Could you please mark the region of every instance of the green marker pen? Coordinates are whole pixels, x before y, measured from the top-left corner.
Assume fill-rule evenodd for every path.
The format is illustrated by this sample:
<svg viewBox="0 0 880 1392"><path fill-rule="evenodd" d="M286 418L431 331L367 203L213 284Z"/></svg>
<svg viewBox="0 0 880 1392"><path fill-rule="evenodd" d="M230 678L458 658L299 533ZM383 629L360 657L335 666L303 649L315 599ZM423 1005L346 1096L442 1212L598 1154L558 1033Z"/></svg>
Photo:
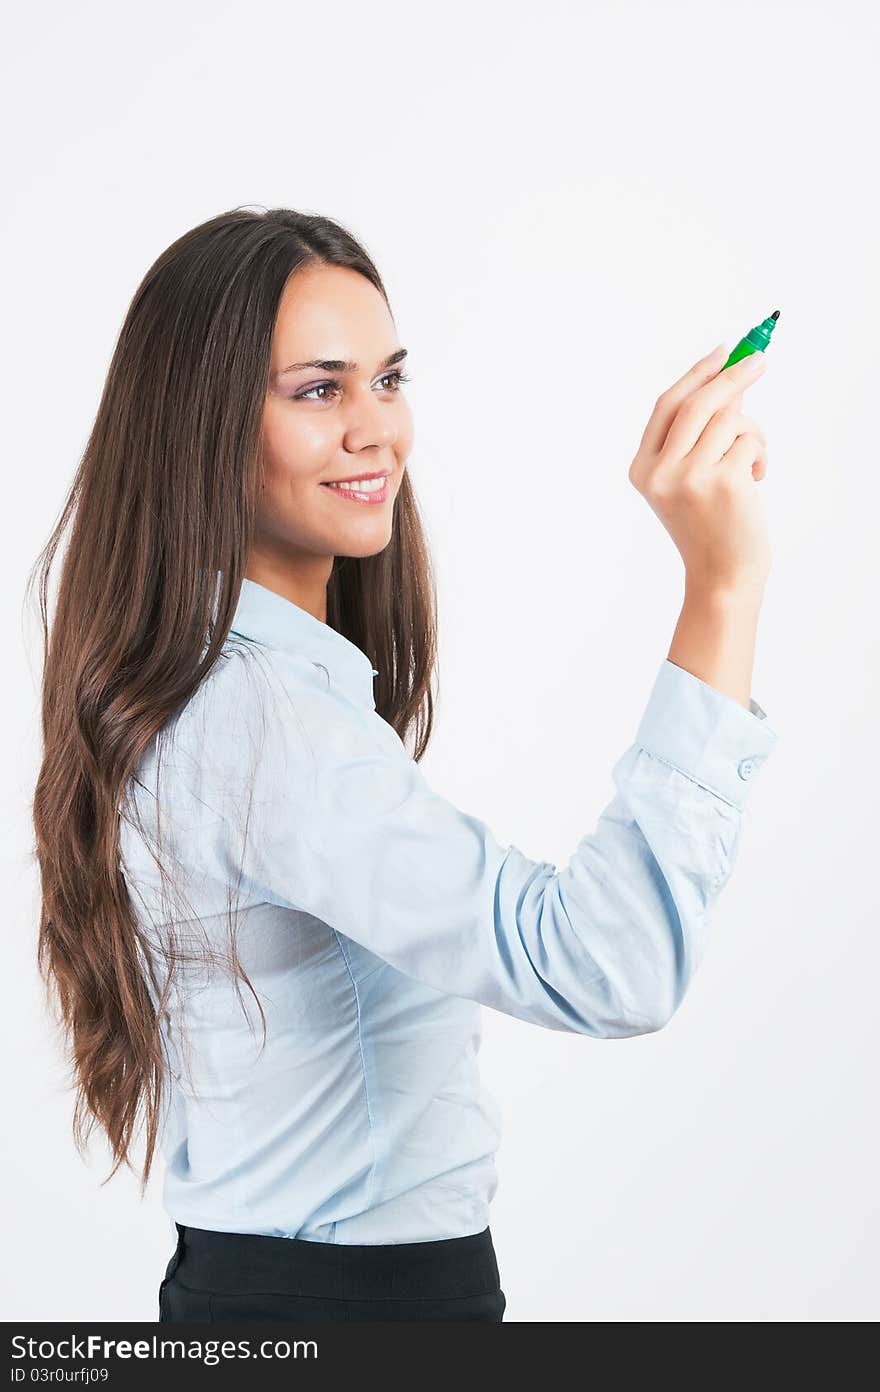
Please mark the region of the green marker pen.
<svg viewBox="0 0 880 1392"><path fill-rule="evenodd" d="M757 351L765 351L781 312L777 309L759 325L753 328L740 340L731 353L721 370L725 369L745 357Z"/></svg>

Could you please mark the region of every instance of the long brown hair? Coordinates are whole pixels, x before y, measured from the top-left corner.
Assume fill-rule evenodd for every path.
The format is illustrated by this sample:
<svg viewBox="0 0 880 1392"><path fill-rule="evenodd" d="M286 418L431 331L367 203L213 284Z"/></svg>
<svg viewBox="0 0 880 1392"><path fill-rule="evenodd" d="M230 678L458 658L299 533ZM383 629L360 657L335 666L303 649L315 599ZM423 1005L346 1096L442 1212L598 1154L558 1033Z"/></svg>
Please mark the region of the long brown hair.
<svg viewBox="0 0 880 1392"><path fill-rule="evenodd" d="M42 759L33 800L34 848L42 886L37 960L50 1004L53 986L76 1089L72 1135L81 1152L96 1124L107 1133L114 1161L108 1180L131 1156L142 1110L147 1129L140 1193L150 1177L167 1074L160 1022L175 967L174 947L168 949L165 985L145 977L144 939L120 860L120 812L141 754L191 698L217 661L232 623L251 547L261 463L261 426L276 315L287 280L304 266L321 263L359 270L389 302L377 269L364 247L337 221L286 209L236 209L215 216L179 237L154 261L131 301L113 353L97 414L62 512L28 579L28 595L38 571L43 644ZM409 477L405 470L396 499L391 542L375 556L335 558L327 593L327 622L363 649L377 669L375 708L421 759L432 733L434 703L430 685L436 656L436 596L430 559ZM50 634L47 595L55 552L69 526ZM252 988L232 943L232 968Z"/></svg>

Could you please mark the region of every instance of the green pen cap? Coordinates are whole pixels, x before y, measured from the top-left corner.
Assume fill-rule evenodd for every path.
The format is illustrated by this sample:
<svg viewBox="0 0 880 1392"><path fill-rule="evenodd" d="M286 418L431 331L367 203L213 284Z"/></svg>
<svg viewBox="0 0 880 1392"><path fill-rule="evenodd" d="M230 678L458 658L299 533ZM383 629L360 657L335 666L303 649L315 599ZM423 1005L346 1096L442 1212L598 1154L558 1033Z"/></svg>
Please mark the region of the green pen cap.
<svg viewBox="0 0 880 1392"><path fill-rule="evenodd" d="M776 310L760 324L750 330L736 345L721 370L725 369L745 357L757 351L765 352L781 311Z"/></svg>

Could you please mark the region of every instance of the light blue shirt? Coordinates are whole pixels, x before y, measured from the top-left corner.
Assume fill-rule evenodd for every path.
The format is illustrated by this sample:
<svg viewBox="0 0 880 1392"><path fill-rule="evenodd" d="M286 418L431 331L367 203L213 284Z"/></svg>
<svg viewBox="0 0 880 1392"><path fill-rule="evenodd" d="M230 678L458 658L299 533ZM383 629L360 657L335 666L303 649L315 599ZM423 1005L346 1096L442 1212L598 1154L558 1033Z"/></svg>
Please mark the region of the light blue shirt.
<svg viewBox="0 0 880 1392"><path fill-rule="evenodd" d="M187 965L162 1025L171 1075L160 1135L166 1166L163 1201L171 1219L195 1227L350 1244L400 1243L462 1236L485 1229L497 1180L494 1158L500 1139L500 1108L478 1077L481 1004L541 1027L607 1040L658 1031L676 1011L704 952L713 904L732 871L746 800L757 771L778 739L754 701L748 709L667 660L660 667L633 742L611 769L616 793L562 870L497 841L487 825L433 790L394 730L375 710L371 661L358 647L312 614L247 578L221 659L188 703L166 724L160 769L154 740L131 785L141 829L127 813L122 822L123 865L141 922L154 948L173 925L181 945L189 942L197 916L209 941L224 949L230 897L238 887L238 952L265 1012L269 1041L262 1047L260 1014L246 985L195 959ZM170 907L148 841L154 836L158 794L164 866L189 897L189 911Z"/></svg>

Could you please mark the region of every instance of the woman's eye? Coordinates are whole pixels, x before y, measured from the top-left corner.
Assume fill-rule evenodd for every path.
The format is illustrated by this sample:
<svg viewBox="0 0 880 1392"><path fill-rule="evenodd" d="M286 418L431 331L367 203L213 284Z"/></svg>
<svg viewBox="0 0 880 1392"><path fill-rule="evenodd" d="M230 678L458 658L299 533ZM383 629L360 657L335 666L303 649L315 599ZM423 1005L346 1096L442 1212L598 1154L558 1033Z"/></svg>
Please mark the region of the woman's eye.
<svg viewBox="0 0 880 1392"><path fill-rule="evenodd" d="M395 379L395 383L394 390L399 390L401 384L411 380L410 376L401 370L396 369L384 374L380 380L385 380L389 377Z"/></svg>
<svg viewBox="0 0 880 1392"><path fill-rule="evenodd" d="M292 400L304 400L308 399L327 400L327 397L314 398L313 393L329 389L338 394L341 384L337 381L327 381L318 384L294 396ZM382 375L379 380L384 381L393 379L394 384L391 390L395 392L399 390L402 383L412 380L410 376L397 368Z"/></svg>
<svg viewBox="0 0 880 1392"><path fill-rule="evenodd" d="M337 393L340 385L336 382L323 382L294 396L292 399L297 400L303 400L310 399L313 393L332 388ZM328 399L326 398L314 398L317 399Z"/></svg>

